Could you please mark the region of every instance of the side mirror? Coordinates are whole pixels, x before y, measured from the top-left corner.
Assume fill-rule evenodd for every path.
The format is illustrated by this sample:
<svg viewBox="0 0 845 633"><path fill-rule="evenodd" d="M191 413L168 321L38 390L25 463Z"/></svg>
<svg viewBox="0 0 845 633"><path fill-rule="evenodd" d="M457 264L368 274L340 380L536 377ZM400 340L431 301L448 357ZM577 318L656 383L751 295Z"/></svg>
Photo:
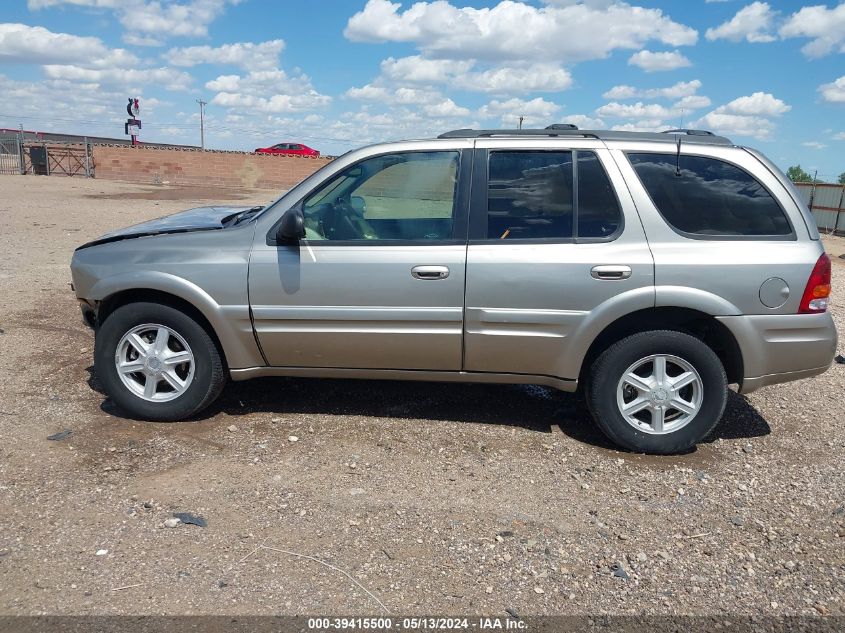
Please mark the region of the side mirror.
<svg viewBox="0 0 845 633"><path fill-rule="evenodd" d="M301 210L293 208L287 211L283 216L277 232L277 241L282 242L286 242L297 241L305 237L305 232L304 217Z"/></svg>

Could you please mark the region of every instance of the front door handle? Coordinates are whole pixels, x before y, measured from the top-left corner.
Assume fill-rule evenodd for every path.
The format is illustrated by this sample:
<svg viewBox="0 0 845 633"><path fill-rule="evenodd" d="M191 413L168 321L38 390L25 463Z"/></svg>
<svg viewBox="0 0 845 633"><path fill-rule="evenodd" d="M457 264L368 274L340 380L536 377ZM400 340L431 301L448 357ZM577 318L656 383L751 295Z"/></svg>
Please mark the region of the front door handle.
<svg viewBox="0 0 845 633"><path fill-rule="evenodd" d="M449 275L449 268L445 266L425 265L420 265L412 268L411 273L414 278L424 280L433 280L446 279Z"/></svg>
<svg viewBox="0 0 845 633"><path fill-rule="evenodd" d="M632 270L629 266L623 265L599 265L593 267L591 270L591 276L596 279L603 280L621 280L630 278L632 274Z"/></svg>

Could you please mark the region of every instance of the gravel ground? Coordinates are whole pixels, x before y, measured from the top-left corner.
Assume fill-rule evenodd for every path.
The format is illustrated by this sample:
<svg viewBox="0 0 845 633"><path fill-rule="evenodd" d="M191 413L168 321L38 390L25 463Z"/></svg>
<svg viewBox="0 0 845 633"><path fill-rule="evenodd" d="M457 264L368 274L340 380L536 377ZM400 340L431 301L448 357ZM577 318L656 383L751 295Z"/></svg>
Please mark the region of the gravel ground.
<svg viewBox="0 0 845 633"><path fill-rule="evenodd" d="M845 614L845 365L836 365L821 377L764 389L747 397L731 393L727 413L711 438L687 455L658 458L618 452L597 433L577 397L537 387L291 379L266 379L230 384L217 406L197 420L170 425L123 420L99 391L92 367L93 334L84 327L68 284L71 249L107 230L224 197L221 192L154 188L95 180L2 176L0 188L0 614L362 614L399 613L506 615L505 608L524 614ZM845 261L835 256L833 313L841 332L845 315ZM208 521L206 527L171 522L174 512L192 512ZM270 200L272 191L243 193L243 204ZM845 254L845 239L826 239L831 255ZM56 442L46 437L65 430L72 434ZM287 552L316 557L338 569Z"/></svg>

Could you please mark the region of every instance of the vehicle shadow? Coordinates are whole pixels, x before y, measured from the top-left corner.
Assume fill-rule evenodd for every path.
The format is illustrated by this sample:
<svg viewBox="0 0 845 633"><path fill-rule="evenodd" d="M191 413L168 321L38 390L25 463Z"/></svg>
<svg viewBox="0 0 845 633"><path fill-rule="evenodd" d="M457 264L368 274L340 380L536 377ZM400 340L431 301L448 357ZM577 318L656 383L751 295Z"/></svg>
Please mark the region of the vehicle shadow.
<svg viewBox="0 0 845 633"><path fill-rule="evenodd" d="M220 412L237 415L259 411L280 414L321 414L463 422L515 426L544 433L551 433L555 424L565 434L578 441L605 448L617 448L597 428L582 396L535 385L477 384L422 382L288 378L263 378L237 383L230 383L220 400L198 417L203 420ZM745 396L731 390L722 420L703 442L708 443L721 439L737 439L759 437L772 433L769 424Z"/></svg>
<svg viewBox="0 0 845 633"><path fill-rule="evenodd" d="M221 413L234 416L262 413L279 416L290 415L325 415L473 423L511 426L542 433L554 433L557 426L566 435L577 441L600 448L620 450L601 433L593 421L582 396L535 385L515 385L294 378L258 378L249 381L229 383L218 401L191 419L195 421L207 420ZM745 396L730 391L723 419L703 442L709 443L719 439L738 439L765 436L771 432L770 426ZM125 415L106 397L100 406L104 412L121 418ZM90 388L104 395L92 366L88 367Z"/></svg>

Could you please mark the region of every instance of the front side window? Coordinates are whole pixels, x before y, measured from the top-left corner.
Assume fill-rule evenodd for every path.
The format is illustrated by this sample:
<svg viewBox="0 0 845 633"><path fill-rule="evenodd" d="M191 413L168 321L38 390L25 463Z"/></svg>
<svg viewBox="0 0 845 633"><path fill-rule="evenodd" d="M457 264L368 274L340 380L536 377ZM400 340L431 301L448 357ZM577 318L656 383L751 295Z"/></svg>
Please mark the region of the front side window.
<svg viewBox="0 0 845 633"><path fill-rule="evenodd" d="M707 157L665 154L629 153L628 158L661 215L676 231L702 237L769 236L784 236L792 234L792 229L783 211L773 197L753 176L736 166L721 160Z"/></svg>
<svg viewBox="0 0 845 633"><path fill-rule="evenodd" d="M452 237L459 155L457 151L390 153L368 159L344 170L307 198L303 205L307 240L446 240Z"/></svg>

